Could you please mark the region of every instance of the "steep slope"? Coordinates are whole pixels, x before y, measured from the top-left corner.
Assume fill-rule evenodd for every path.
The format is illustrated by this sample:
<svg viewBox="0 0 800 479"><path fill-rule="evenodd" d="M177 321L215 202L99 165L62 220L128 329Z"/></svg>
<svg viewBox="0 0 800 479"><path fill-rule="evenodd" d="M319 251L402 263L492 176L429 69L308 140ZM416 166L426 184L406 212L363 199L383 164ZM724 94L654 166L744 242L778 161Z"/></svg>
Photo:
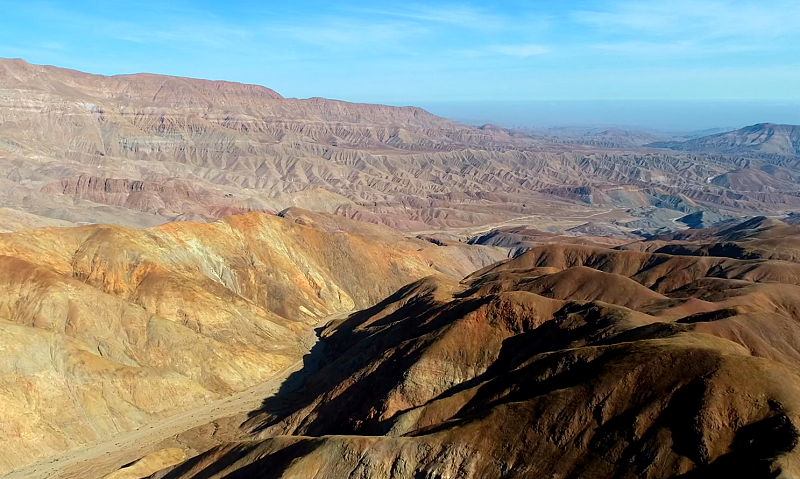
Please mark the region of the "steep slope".
<svg viewBox="0 0 800 479"><path fill-rule="evenodd" d="M6 472L56 453L101 440L265 381L305 354L299 339L321 319L332 314L370 306L410 280L441 272L459 277L505 256L502 251L465 245L438 246L382 228L365 237L345 231L359 229L358 223L338 218L331 219L343 227L338 231L327 231L262 213L250 213L211 223L172 223L146 230L107 225L40 229L0 235L0 405L0 472Z"/></svg>
<svg viewBox="0 0 800 479"><path fill-rule="evenodd" d="M800 323L800 271L797 263L671 256L576 246L546 245L476 273L462 283L430 277L407 286L374 307L326 327L324 367L299 390L278 402L269 401L242 426L251 432L250 440L220 445L183 464L156 474L154 478L321 477L476 477L648 477L794 477L800 465Z"/></svg>

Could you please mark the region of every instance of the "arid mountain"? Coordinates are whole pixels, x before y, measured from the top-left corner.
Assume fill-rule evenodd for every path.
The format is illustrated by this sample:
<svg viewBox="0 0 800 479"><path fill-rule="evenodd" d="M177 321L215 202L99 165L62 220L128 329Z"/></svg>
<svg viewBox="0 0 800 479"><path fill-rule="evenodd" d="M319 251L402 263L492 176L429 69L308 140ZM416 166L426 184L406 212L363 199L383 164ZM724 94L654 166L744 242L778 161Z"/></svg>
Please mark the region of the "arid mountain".
<svg viewBox="0 0 800 479"><path fill-rule="evenodd" d="M772 259L796 262L800 262L800 226L787 224L781 220L763 217L756 217L745 222L731 226L692 230L660 235L646 241L635 242L619 246L619 249L637 250L680 255L729 257L747 259Z"/></svg>
<svg viewBox="0 0 800 479"><path fill-rule="evenodd" d="M305 355L301 338L326 316L371 306L406 283L434 273L458 278L505 257L503 250L458 244L443 246L406 237L385 227L293 209L280 217L259 213L232 216L210 224L179 222L148 229L100 225L66 228L47 228L0 235L0 270L3 283L0 310L0 474L86 444L109 440L113 436L261 383Z"/></svg>
<svg viewBox="0 0 800 479"><path fill-rule="evenodd" d="M267 401L243 422L239 441L219 444L203 454L151 476L158 479L259 477L290 478L387 478L449 477L472 478L575 477L598 478L793 477L800 469L800 323L800 263L769 259L745 259L657 254L574 245L545 245L471 275L460 283L446 278L427 278L408 285L375 306L328 325L322 333L325 344L319 371L308 378L301 388ZM738 230L753 230L754 224L744 224Z"/></svg>
<svg viewBox="0 0 800 479"><path fill-rule="evenodd" d="M634 148L655 142L663 138L656 135L638 131L634 131L617 128L591 128L569 127L552 127L548 128L525 128L520 130L535 138L554 143L580 145L603 148Z"/></svg>
<svg viewBox="0 0 800 479"><path fill-rule="evenodd" d="M677 150L701 152L701 151L743 154L743 153L784 156L793 156L800 155L800 126L792 125L779 125L767 123L763 123L750 126L733 131L697 138L682 142L654 142L647 146L666 148Z"/></svg>
<svg viewBox="0 0 800 479"><path fill-rule="evenodd" d="M295 205L292 193L324 186L333 191L346 189L355 199L363 188L379 192L392 182L387 166L367 167L369 153L449 151L475 145L493 145L492 135L439 118L419 109L350 104L323 99L291 100L263 87L150 75L103 77L49 67L33 66L19 60L1 60L0 73L0 154L5 158L9 203L37 214L75 221L106 221L100 212L122 213L118 222L145 224L179 218L207 219L255 209L276 210ZM359 179L350 174L359 162L368 169ZM341 206L342 197L326 207L334 209ZM32 198L40 191L51 197Z"/></svg>
<svg viewBox="0 0 800 479"><path fill-rule="evenodd" d="M509 250L509 256L516 256L534 247L546 244L576 244L592 246L609 247L628 244L636 240L636 236L628 234L618 229L613 229L605 225L600 226L592 223L587 223L570 229L571 235L554 233L523 227L513 227L494 229L486 233L474 236L468 239L469 244L485 245L505 248Z"/></svg>
<svg viewBox="0 0 800 479"><path fill-rule="evenodd" d="M553 217L594 214L610 210L650 220L654 209L692 213L702 210L724 210L739 214L800 211L800 195L791 166L715 154L661 151L641 146L648 138L620 130L602 129L578 133L575 141L526 134L490 126L476 128L457 124L413 107L400 108L318 99L287 99L264 87L143 74L108 77L28 64L20 60L0 60L0 206L46 218L78 223L109 223L133 226L152 226L175 220L211 221L229 215L255 210L277 212L294 205L412 231L474 227L542 214ZM651 231L668 226L657 221Z"/></svg>

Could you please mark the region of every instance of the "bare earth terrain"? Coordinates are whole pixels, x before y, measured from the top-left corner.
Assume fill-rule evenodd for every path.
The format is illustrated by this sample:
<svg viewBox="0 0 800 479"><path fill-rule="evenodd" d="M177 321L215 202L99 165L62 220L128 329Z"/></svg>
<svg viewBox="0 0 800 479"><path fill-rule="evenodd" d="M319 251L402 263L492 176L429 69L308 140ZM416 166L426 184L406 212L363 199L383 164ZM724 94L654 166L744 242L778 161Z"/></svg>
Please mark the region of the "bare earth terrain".
<svg viewBox="0 0 800 479"><path fill-rule="evenodd" d="M30 230L0 235L0 265L3 287L0 296L0 417L0 471L7 472L66 451L108 441L119 434L161 420L192 407L208 404L266 381L302 357L301 339L321 318L371 305L410 281L433 274L461 276L506 257L504 250L456 243L444 245L407 237L382 226L356 222L342 217L291 209L281 217L254 212L209 223L176 222L148 229L98 225Z"/></svg>
<svg viewBox="0 0 800 479"><path fill-rule="evenodd" d="M764 213L783 215L800 209L800 189L797 185L796 128L767 124L685 142L653 142L657 137L617 130L518 132L489 125L479 128L460 125L418 109L347 103L324 99L290 100L265 87L143 74L108 77L28 64L21 60L0 60L0 204L31 216L19 225L59 221L151 226L179 219L208 220L253 210L277 212L291 206L328 212L410 231L470 227L536 215L556 219L580 210L590 214L611 209L619 213L610 221L627 230L652 232L674 226L671 219L706 210L723 218Z"/></svg>
<svg viewBox="0 0 800 479"><path fill-rule="evenodd" d="M417 108L292 99L261 86L143 74L106 77L0 58L0 473L9 477L141 479L505 477L800 477L800 146L797 126L764 124L684 141L610 128L515 130L460 125Z"/></svg>
<svg viewBox="0 0 800 479"><path fill-rule="evenodd" d="M268 399L242 426L249 437L214 447L197 457L158 473L152 478L323 477L359 478L364 477L594 477L793 477L798 473L800 425L800 341L800 263L770 258L769 240L782 237L785 252L797 252L798 228L764 219L734 227L738 245L757 244L759 253L747 253L748 260L732 250L728 257L657 253L579 245L552 244L535 247L513 259L482 269L460 282L430 277L406 286L377 305L330 324L323 333L326 343L323 368L281 404ZM702 240L724 243L734 231L712 229L701 233Z"/></svg>

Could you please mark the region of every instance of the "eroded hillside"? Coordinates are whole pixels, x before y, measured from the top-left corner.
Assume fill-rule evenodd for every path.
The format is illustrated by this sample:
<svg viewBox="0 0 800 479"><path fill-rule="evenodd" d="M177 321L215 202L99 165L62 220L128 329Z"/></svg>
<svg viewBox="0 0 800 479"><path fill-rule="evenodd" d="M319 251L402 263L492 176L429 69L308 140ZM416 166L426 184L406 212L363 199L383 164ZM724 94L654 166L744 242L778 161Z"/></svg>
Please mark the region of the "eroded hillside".
<svg viewBox="0 0 800 479"><path fill-rule="evenodd" d="M0 472L6 472L49 456L98 441L263 382L305 354L300 339L323 317L370 306L407 282L435 273L459 277L506 256L502 250L458 244L443 246L407 237L387 228L294 209L280 217L259 213L231 216L213 223L172 223L148 229L100 225L65 228L47 228L0 235L0 404Z"/></svg>
<svg viewBox="0 0 800 479"><path fill-rule="evenodd" d="M520 218L588 216L613 212L608 221L647 217L651 223L627 226L625 230L670 228L672 217L657 214L662 211L687 214L710 210L745 216L755 211L784 213L800 209L800 194L794 172L796 157L772 157L747 146L762 140L729 140L734 147L720 151L704 148L712 139L681 146L685 151L646 148L644 136L612 129L575 140L568 131L562 136L526 134L489 126L477 128L457 124L417 108L345 103L326 99L290 100L265 87L144 74L108 77L33 65L20 60L0 60L0 205L34 215L42 225L54 220L151 226L178 219L209 220L253 210L275 212L294 205L409 230L424 231L440 228L464 228ZM768 143L790 144L771 135Z"/></svg>
<svg viewBox="0 0 800 479"><path fill-rule="evenodd" d="M320 371L298 389L252 413L241 426L246 435L153 476L159 478L308 477L466 477L650 477L792 477L799 471L800 407L800 264L791 261L663 254L566 244L538 246L514 259L485 268L461 281L431 277L408 285L375 306L330 324L322 334L326 345Z"/></svg>

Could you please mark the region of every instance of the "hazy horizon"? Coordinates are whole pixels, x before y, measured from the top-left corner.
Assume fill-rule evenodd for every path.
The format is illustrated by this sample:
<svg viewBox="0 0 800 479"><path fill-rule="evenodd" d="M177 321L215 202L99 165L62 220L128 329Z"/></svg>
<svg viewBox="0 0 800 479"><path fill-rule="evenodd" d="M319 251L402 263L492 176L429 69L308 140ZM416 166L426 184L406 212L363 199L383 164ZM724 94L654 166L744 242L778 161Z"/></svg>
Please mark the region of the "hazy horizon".
<svg viewBox="0 0 800 479"><path fill-rule="evenodd" d="M800 124L800 102L726 101L693 101L639 100L618 101L608 100L555 100L550 101L492 102L414 102L407 105L421 107L434 114L458 122L472 125L493 124L507 128L522 127L613 127L662 133L690 133L702 130L723 128L736 129L757 123Z"/></svg>
<svg viewBox="0 0 800 479"><path fill-rule="evenodd" d="M379 104L401 107L407 106L422 108L433 114L459 123L478 126L486 124L492 124L507 128L610 127L666 134L689 134L704 130L721 129L736 129L759 123L790 124L800 124L800 100L776 101L748 100L573 100L467 101L363 101L332 97L322 97L334 100ZM137 71L124 73L109 73L109 75L147 73L167 75L159 72ZM238 81L226 78L201 78L211 80ZM302 97L286 97L304 99L320 97L320 95ZM86 71L91 74L103 74L98 72ZM61 65L50 65L61 68L67 68Z"/></svg>
<svg viewBox="0 0 800 479"><path fill-rule="evenodd" d="M83 0L68 3L31 1L7 4L0 22L0 57L20 57L30 62L107 75L142 72L264 85L289 98L321 97L352 102L418 106L455 121L473 124L492 123L507 127L606 126L673 132L739 127L763 122L800 124L800 4L792 0L778 0L766 8L744 0L680 0L673 2L618 0L583 0L572 2L521 2L514 0L480 3L467 0L419 2L315 1L279 4L239 0L224 2L178 0L166 3L149 0L117 3Z"/></svg>

